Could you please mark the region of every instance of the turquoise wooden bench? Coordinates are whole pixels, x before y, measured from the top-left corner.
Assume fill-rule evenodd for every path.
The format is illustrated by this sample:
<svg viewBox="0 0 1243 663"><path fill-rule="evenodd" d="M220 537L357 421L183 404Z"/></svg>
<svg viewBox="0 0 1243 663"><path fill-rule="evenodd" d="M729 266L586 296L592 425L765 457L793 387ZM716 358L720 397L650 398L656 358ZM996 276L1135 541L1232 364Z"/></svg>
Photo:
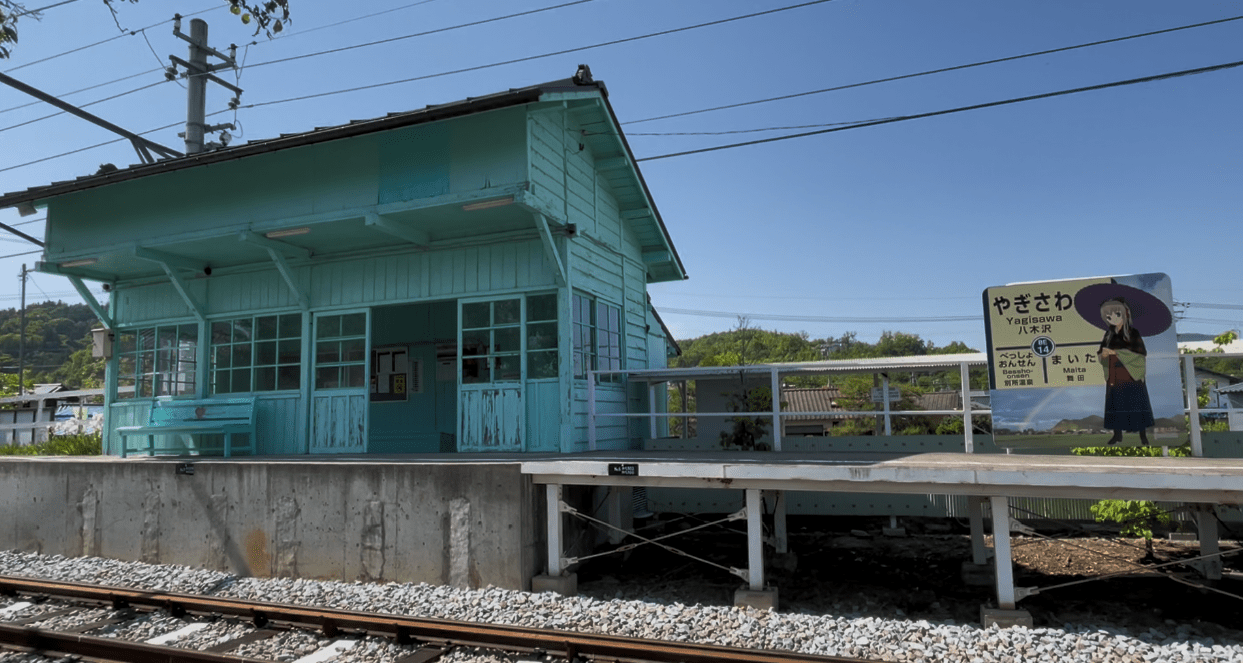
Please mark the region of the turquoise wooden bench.
<svg viewBox="0 0 1243 663"><path fill-rule="evenodd" d="M234 451L254 451L256 431L255 398L244 398L189 400L160 399L154 402L147 425L117 427L116 432L122 437L121 456L125 457L132 452L146 452L150 457L156 454L155 435L171 435L184 436L191 443L193 435L223 434L223 457L230 457ZM160 453L176 454L201 453L205 450L216 451L214 447L187 445L159 449ZM134 436L147 436L145 447L130 448L128 440ZM233 445L233 435L247 434L247 443L240 447Z"/></svg>

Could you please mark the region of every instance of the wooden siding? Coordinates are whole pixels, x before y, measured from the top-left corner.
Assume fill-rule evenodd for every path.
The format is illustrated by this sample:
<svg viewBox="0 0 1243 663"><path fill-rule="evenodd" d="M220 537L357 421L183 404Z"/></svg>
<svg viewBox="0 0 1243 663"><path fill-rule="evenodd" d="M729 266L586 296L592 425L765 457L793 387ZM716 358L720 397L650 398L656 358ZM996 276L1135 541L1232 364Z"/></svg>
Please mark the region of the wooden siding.
<svg viewBox="0 0 1243 663"><path fill-rule="evenodd" d="M620 450L636 448L640 440L631 436L629 423L623 418L598 418L596 424L596 449L601 450ZM587 405L587 391L585 382L579 381L575 388L575 405L572 417L574 433L574 451L584 451L588 449ZM624 388L611 385L597 385L595 392L597 413L626 413L628 397Z"/></svg>
<svg viewBox="0 0 1243 663"><path fill-rule="evenodd" d="M499 386L482 388L465 388L461 390L462 434L459 439L459 451L523 451L524 422L522 389L515 386Z"/></svg>
<svg viewBox="0 0 1243 663"><path fill-rule="evenodd" d="M559 382L553 380L527 381L526 390L526 425L527 433L525 451L557 452L560 448L560 409L561 403Z"/></svg>
<svg viewBox="0 0 1243 663"><path fill-rule="evenodd" d="M369 403L367 395L344 390L340 392L320 392L312 396L313 421L312 428L311 451L318 453L357 453L365 451L366 443L366 410Z"/></svg>
<svg viewBox="0 0 1243 663"><path fill-rule="evenodd" d="M104 453L112 455L120 455L122 440L121 436L115 433L116 428L122 426L142 426L148 423L153 402L149 399L127 399L113 402L107 409L106 422L107 437L104 446ZM137 437L131 444L137 444Z"/></svg>
<svg viewBox="0 0 1243 663"><path fill-rule="evenodd" d="M417 253L410 253L304 265L293 268L295 279L310 298L312 309L389 304L555 286L555 275L538 240ZM193 285L206 289L205 300L209 317L292 309L296 303L282 277L273 269L223 275L197 281ZM171 285L170 283L119 289L118 323L122 325L186 318L191 312Z"/></svg>
<svg viewBox="0 0 1243 663"><path fill-rule="evenodd" d="M258 455L287 455L307 453L307 444L303 432L305 428L301 396L294 394L280 394L278 395L258 395L256 405L257 438L254 452Z"/></svg>

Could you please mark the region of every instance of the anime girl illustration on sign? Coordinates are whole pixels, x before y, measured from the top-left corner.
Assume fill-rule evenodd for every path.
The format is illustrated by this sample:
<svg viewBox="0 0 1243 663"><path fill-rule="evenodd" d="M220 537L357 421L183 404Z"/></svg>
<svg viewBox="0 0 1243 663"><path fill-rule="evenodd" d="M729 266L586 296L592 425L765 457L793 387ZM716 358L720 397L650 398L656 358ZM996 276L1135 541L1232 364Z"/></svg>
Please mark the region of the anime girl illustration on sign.
<svg viewBox="0 0 1243 663"><path fill-rule="evenodd" d="M1088 286L1078 293L1076 307L1083 318L1106 331L1097 352L1106 385L1104 405L1103 427L1113 433L1106 444L1113 445L1120 443L1124 432L1137 432L1142 445L1148 446L1147 430L1156 424L1146 381L1147 351L1142 337L1158 335L1168 329L1172 321L1172 314L1162 301L1146 291L1116 283L1103 283Z"/></svg>

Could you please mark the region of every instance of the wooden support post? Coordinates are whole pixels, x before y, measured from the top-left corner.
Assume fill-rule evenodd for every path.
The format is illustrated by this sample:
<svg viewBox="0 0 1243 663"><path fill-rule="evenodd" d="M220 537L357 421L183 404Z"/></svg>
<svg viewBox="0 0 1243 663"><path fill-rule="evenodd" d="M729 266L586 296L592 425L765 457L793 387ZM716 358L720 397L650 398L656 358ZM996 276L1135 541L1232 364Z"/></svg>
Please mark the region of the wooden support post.
<svg viewBox="0 0 1243 663"><path fill-rule="evenodd" d="M1201 556L1210 555L1217 555L1220 551L1218 521L1213 504L1198 504L1195 513L1198 528L1199 550ZM1223 573L1223 557L1217 556L1200 560L1200 569L1207 580L1221 580Z"/></svg>
<svg viewBox="0 0 1243 663"><path fill-rule="evenodd" d="M748 577L749 589L753 591L760 591L764 589L764 569L763 556L761 492L759 489L745 489L746 499L747 531L748 541Z"/></svg>
<svg viewBox="0 0 1243 663"><path fill-rule="evenodd" d="M1200 421L1199 406L1197 396L1197 389L1194 371L1194 355L1184 355L1184 382L1190 431L1190 439L1192 455L1196 457L1203 456L1203 451Z"/></svg>
<svg viewBox="0 0 1243 663"><path fill-rule="evenodd" d="M1004 496L990 496L990 502L993 527L995 572L998 607L1004 610L1014 610L1016 603L1012 563L1009 523L1008 498Z"/></svg>
<svg viewBox="0 0 1243 663"><path fill-rule="evenodd" d="M546 484L546 507L548 542L548 576L561 576L565 570L561 567L563 531L561 509L563 487L559 484Z"/></svg>
<svg viewBox="0 0 1243 663"><path fill-rule="evenodd" d="M775 490L774 521L775 549L778 554L784 554L788 552L788 533L786 517L787 513L786 498L786 492L783 490Z"/></svg>
<svg viewBox="0 0 1243 663"><path fill-rule="evenodd" d="M987 548L985 544L983 521L983 509L986 498L979 496L967 496L972 556L972 562L977 565L983 565L987 563Z"/></svg>
<svg viewBox="0 0 1243 663"><path fill-rule="evenodd" d="M780 410L780 377L776 367L771 368L771 377L770 382L771 386L772 408L773 448L774 453L782 451L782 436Z"/></svg>
<svg viewBox="0 0 1243 663"><path fill-rule="evenodd" d="M624 533L620 530L624 527L621 496L624 488L617 486L610 486L604 488L609 491L606 498L607 522L617 529L609 529L607 533L608 543L614 545L619 544L624 538Z"/></svg>

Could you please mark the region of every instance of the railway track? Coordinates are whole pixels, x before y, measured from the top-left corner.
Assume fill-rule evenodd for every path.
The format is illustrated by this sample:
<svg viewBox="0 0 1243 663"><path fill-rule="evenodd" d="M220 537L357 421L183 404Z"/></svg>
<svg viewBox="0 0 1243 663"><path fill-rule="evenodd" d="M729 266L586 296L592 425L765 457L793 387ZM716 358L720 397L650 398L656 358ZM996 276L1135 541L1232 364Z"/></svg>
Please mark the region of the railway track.
<svg viewBox="0 0 1243 663"><path fill-rule="evenodd" d="M300 661L332 661L362 638L385 638L396 650L395 660L401 663L431 663L456 648L478 648L520 655L548 656L573 661L684 663L867 663L860 659L640 639L513 626L503 626L290 605L5 576L0 576L0 594L11 598L8 607L0 605L0 649L53 656L74 656L89 660L143 663L266 663L271 660L238 654L282 633L301 632L333 639L332 643ZM155 615L167 616L167 632L141 641L124 637L126 625ZM228 634L201 648L194 648L194 631L225 626ZM54 628L56 622L73 622L71 627ZM115 632L113 638L92 633Z"/></svg>

